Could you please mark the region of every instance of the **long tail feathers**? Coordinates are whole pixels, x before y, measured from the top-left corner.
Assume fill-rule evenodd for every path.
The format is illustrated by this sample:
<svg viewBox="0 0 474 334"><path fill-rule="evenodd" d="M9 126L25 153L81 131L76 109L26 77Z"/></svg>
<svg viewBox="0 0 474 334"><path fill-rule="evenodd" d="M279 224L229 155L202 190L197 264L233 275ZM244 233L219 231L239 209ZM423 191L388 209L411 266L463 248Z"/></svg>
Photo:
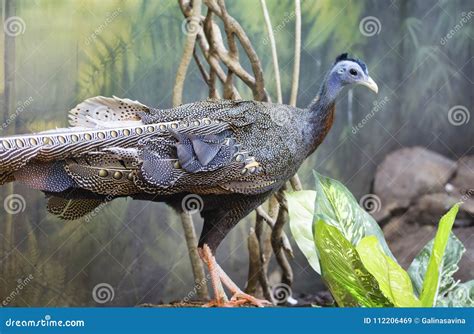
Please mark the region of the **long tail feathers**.
<svg viewBox="0 0 474 334"><path fill-rule="evenodd" d="M19 179L30 183L34 181L28 176L30 163L35 164L35 167L41 168L44 174L51 167L53 163L68 158L99 150L104 147L118 146L123 147L136 144L145 130L139 128L144 125L140 120L140 114L149 112L149 108L139 102L115 97L109 98L99 96L85 100L70 111L69 116L72 128L59 129L28 135L20 135L0 138L0 185ZM28 163L28 169L20 176L16 176ZM41 176L36 173L35 177Z"/></svg>

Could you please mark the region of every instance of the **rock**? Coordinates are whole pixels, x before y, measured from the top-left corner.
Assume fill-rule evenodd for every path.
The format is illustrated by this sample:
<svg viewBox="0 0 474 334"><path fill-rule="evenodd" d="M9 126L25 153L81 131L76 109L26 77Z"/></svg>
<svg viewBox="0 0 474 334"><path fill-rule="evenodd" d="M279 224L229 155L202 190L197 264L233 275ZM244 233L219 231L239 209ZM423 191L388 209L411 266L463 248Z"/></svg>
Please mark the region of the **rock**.
<svg viewBox="0 0 474 334"><path fill-rule="evenodd" d="M454 173L457 166L456 162L444 157L441 155L421 147L414 147L410 148L403 148L389 154L377 168L374 184L374 192L380 199L383 207L377 215L384 217L388 216L391 211L402 208L406 208L416 199L425 194L445 191L444 190L445 185Z"/></svg>
<svg viewBox="0 0 474 334"><path fill-rule="evenodd" d="M437 229L431 225L426 225L412 224L408 223L405 215L400 215L402 216L393 217L383 228L384 235L389 246L393 254L401 266L405 269L407 269L415 257L424 246L427 243L434 238Z"/></svg>
<svg viewBox="0 0 474 334"><path fill-rule="evenodd" d="M409 224L403 215L391 219L383 229L387 242L392 252L402 267L407 270L413 260L416 256L427 243L434 238L436 231L436 227L431 225ZM474 275L474 227L467 227L465 228L454 228L453 232L460 240L463 243L466 250L459 264L459 269L454 276L456 280L457 278L464 282L473 279Z"/></svg>
<svg viewBox="0 0 474 334"><path fill-rule="evenodd" d="M460 189L464 195L468 190L472 190L474 193L474 156L465 156L458 161L458 167L456 171L455 176L451 182L454 186Z"/></svg>
<svg viewBox="0 0 474 334"><path fill-rule="evenodd" d="M384 234L390 248L402 267L407 269L415 257L426 244L434 238L439 220L455 203L464 202L461 206L454 225L453 231L465 246L466 252L459 264L460 268L454 278L466 281L474 278L474 156L465 157L456 162L420 147L400 149L388 155L378 168L376 173L373 192L380 198L381 209L373 215L380 222L386 222L383 228Z"/></svg>
<svg viewBox="0 0 474 334"><path fill-rule="evenodd" d="M461 202L461 196L456 196L444 193L436 193L434 194L430 194L424 195L411 205L406 214L406 220L411 223L428 224L437 225L441 217L456 203ZM468 226L474 224L474 199L465 199L464 203L461 206L455 222L455 226Z"/></svg>
<svg viewBox="0 0 474 334"><path fill-rule="evenodd" d="M375 220L382 226L383 226L393 217L397 216L406 212L406 208L404 208L399 205L395 202L390 202L392 203L387 203L383 205L381 204L380 205L377 210L373 211L375 212L370 212L370 213Z"/></svg>
<svg viewBox="0 0 474 334"><path fill-rule="evenodd" d="M454 233L460 240L463 244L466 250L459 264L459 269L454 276L457 279L459 279L463 282L474 279L474 227L469 227L467 228L458 228L454 229Z"/></svg>

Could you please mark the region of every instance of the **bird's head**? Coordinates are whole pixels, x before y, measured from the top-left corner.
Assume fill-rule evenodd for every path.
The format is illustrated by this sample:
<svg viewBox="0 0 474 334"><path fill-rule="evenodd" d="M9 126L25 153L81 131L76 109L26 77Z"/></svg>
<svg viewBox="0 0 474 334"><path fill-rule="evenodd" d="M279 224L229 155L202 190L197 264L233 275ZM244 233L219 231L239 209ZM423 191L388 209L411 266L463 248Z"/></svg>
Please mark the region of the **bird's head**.
<svg viewBox="0 0 474 334"><path fill-rule="evenodd" d="M342 88L346 86L355 85L362 85L367 87L374 92L378 94L378 87L374 80L369 76L366 64L358 59L348 57L347 52L338 56L335 61L334 65L329 74L330 84L340 86L336 88Z"/></svg>

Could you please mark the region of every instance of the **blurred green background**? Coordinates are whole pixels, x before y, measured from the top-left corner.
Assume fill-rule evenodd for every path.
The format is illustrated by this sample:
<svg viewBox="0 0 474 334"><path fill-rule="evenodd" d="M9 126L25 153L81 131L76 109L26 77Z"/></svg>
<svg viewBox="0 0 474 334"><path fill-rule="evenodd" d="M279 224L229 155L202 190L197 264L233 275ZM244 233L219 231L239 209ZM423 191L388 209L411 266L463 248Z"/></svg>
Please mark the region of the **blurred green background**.
<svg viewBox="0 0 474 334"><path fill-rule="evenodd" d="M322 146L302 167L299 173L306 187L311 187L311 169L340 180L358 197L369 192L375 169L387 153L404 146L421 145L455 159L473 150L474 134L472 123L454 127L448 120L448 112L453 106L462 105L472 110L474 73L473 2L468 0L440 1L389 1L303 0L302 5L302 44L301 73L298 106L304 107L314 98L323 77L338 54L348 51L364 60L380 89L378 97L358 88L344 93L338 102L335 125ZM69 0L7 1L2 2L3 23L10 16L19 16L23 22L22 31L14 39L14 46L5 50L5 33L0 40L2 62L0 86L1 117L10 124L1 128L0 136L67 126L67 111L86 98L98 95L127 97L151 106L166 108L171 107L171 92L186 35L182 32L183 18L176 1ZM11 217L0 205L0 302L19 286L18 280L32 275L33 279L7 304L25 306L97 305L90 294L97 283L106 282L114 288L115 298L107 304L125 306L146 303L167 302L185 297L193 289L193 279L180 221L170 209L160 204L120 199L113 202L90 222L62 222L47 213L43 194L15 184L14 192L25 197L26 210ZM262 11L258 1L227 1L228 12L239 20L249 36L262 62L268 91L276 99L274 75ZM267 0L275 33L285 102L289 100L293 60L294 28L294 2ZM253 219L248 219L230 234L220 248L217 259L241 287L245 285L248 267L247 237ZM315 293L322 287L295 245L297 255L292 264L295 275L294 293ZM205 99L209 91L193 61L189 69L184 91L184 102ZM360 130L356 125L369 114L376 101L386 101ZM375 17L375 33L367 33L360 23L367 17ZM251 98L251 92L239 84L244 98ZM2 187L2 198L12 189ZM196 219L198 233L201 227L200 219Z"/></svg>

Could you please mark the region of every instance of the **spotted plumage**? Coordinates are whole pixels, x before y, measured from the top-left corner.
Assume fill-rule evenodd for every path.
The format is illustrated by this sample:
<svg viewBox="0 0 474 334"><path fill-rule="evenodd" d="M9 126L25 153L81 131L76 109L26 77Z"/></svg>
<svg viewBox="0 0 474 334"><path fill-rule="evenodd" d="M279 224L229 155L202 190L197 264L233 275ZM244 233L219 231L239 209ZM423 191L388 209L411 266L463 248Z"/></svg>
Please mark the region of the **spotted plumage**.
<svg viewBox="0 0 474 334"><path fill-rule="evenodd" d="M239 299L261 306L263 302L243 293L230 279L216 263L213 253L224 238L237 223L279 189L294 174L305 159L321 144L333 124L336 97L345 86L355 84L364 85L377 92L377 85L368 75L367 66L361 61L343 54L338 57L323 81L318 95L307 108L301 109L285 105L251 101L210 100L186 104L167 110L153 108L128 99L97 97L86 100L70 111L69 116L71 127L33 134L0 138L0 184L17 181L44 192L48 199L47 207L49 212L63 219L70 220L85 217L86 221L100 212L103 205L118 197L131 197L135 199L165 202L181 212L198 208L205 220L199 241L199 253L210 269L212 284L216 291L217 305L222 302L218 295L224 283L234 294L233 301L240 305ZM189 205L190 198L197 206Z"/></svg>
<svg viewBox="0 0 474 334"><path fill-rule="evenodd" d="M37 133L0 138L0 184L17 181L46 193L49 199L48 210L64 219L77 219L99 206L118 197L125 197L166 202L178 210L182 210L182 199L191 194L202 197L205 226L199 244L207 243L214 249L230 229L245 215L264 201L272 193L279 189L297 170L306 157L312 153L322 141L332 125L335 99L345 85L357 83L374 88L364 63L344 54L339 56L323 83L318 97L306 108L302 109L280 104L251 101L210 100L186 104L170 109L157 109L129 99L96 97L84 101L69 112L70 127Z"/></svg>

